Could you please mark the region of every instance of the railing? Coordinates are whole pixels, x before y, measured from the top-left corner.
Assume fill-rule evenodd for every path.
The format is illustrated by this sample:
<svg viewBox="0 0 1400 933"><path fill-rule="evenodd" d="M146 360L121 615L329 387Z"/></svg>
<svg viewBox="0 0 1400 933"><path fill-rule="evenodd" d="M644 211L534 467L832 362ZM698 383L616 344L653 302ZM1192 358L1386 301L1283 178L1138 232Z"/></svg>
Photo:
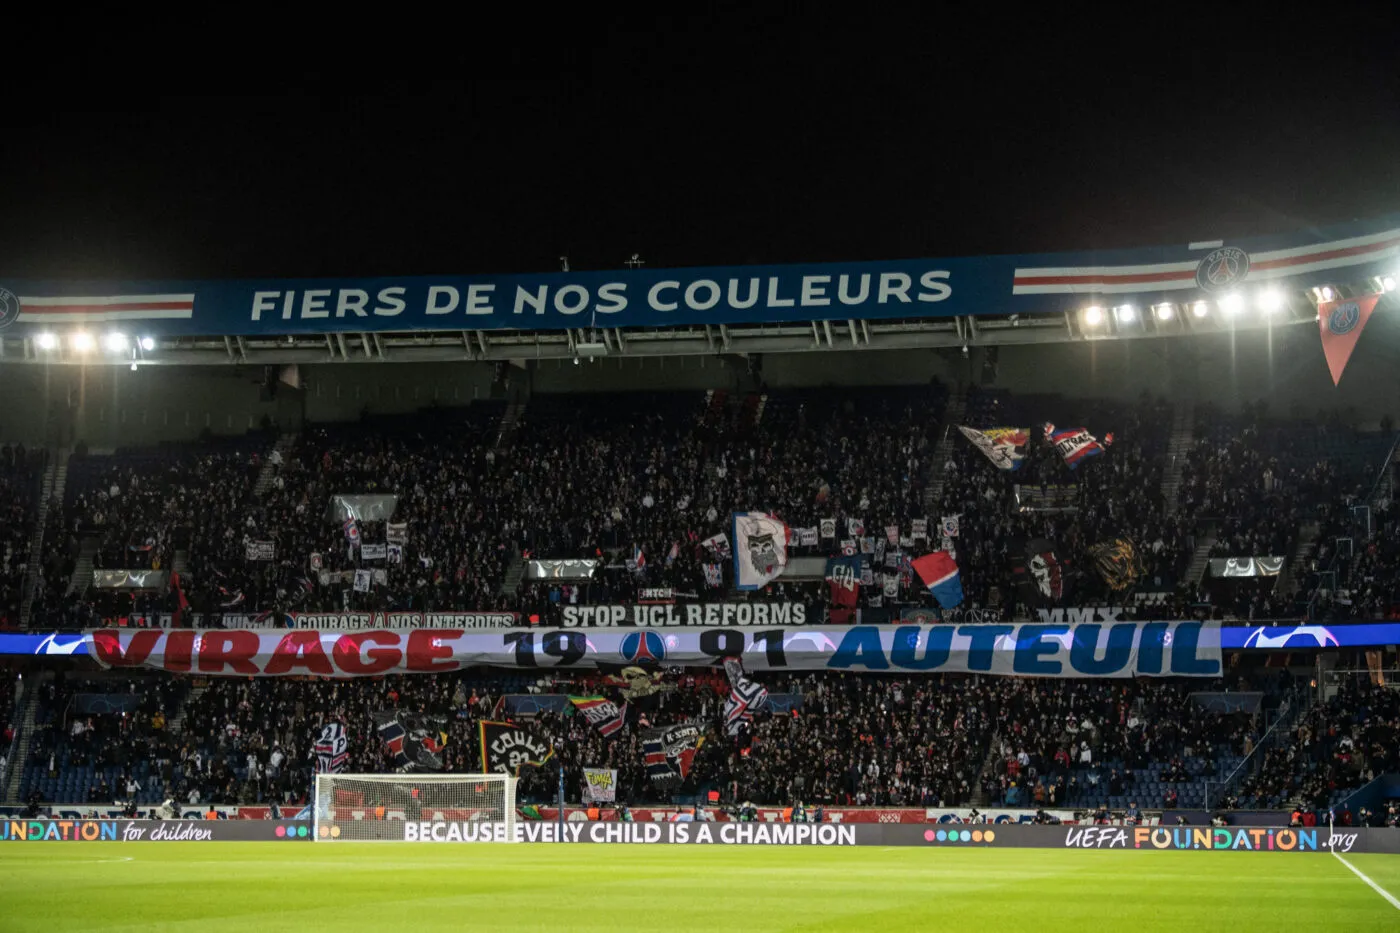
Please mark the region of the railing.
<svg viewBox="0 0 1400 933"><path fill-rule="evenodd" d="M1302 700L1308 695L1305 688L1295 687L1281 702L1275 719L1251 751L1221 782L1207 782L1205 801L1207 811L1217 805L1241 774L1253 770L1266 751L1276 745L1282 732L1287 730L1296 719L1296 715L1308 707ZM1215 796L1212 800L1213 788Z"/></svg>
<svg viewBox="0 0 1400 933"><path fill-rule="evenodd" d="M1358 499L1358 505L1352 508L1363 507L1368 509L1375 500L1389 468L1400 446L1400 432L1397 432L1388 451L1377 472L1377 476L1372 486L1363 497ZM1335 548L1325 570L1319 572L1319 577L1332 579L1332 589L1335 589L1340 582L1337 577L1337 564L1342 556L1340 548ZM1316 619L1316 607L1323 585L1320 579L1309 597L1307 608L1307 618Z"/></svg>
<svg viewBox="0 0 1400 933"><path fill-rule="evenodd" d="M23 711L25 707L26 699L21 681L21 688L17 690L14 700L15 721L13 723L13 736L5 757L5 765L0 770L0 795L6 794L9 778L13 769L20 766L18 759L24 720Z"/></svg>

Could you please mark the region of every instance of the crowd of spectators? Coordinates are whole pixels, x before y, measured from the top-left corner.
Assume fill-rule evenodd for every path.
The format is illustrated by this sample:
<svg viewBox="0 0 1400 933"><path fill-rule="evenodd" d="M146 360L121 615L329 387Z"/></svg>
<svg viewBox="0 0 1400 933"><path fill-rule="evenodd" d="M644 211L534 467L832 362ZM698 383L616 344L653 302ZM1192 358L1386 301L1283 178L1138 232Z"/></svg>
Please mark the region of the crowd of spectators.
<svg viewBox="0 0 1400 933"><path fill-rule="evenodd" d="M1330 699L1309 708L1282 739L1264 750L1259 769L1243 780L1235 796L1241 806L1273 807L1290 806L1300 803L1321 811L1336 803L1342 792L1364 785L1378 775L1396 769L1400 737L1400 693L1392 687L1375 685L1367 678L1345 680Z"/></svg>
<svg viewBox="0 0 1400 933"><path fill-rule="evenodd" d="M0 445L0 628L18 626L23 595L23 585L28 569L31 540L35 530L36 509L46 458L44 450L27 450L21 445Z"/></svg>
<svg viewBox="0 0 1400 933"><path fill-rule="evenodd" d="M896 677L840 673L764 674L758 678L782 703L778 712L764 712L738 737L727 735L720 721L728 684L716 671L675 671L653 676L655 692L639 691L628 700L626 726L607 738L568 706L517 721L554 744L555 764L522 774L521 800L553 801L559 764L563 766L569 800L579 801L583 767L617 768L620 799L632 803L664 802L713 790L727 803L942 807L982 804L1058 808L1137 804L1144 808L1204 806L1203 778L1222 779L1255 735L1245 717L1212 712L1191 698L1196 685L1168 681L1090 682L966 676ZM481 770L476 723L508 716L507 694L611 695L621 704L620 683L596 672L557 680L517 673L469 671L431 677L400 676L344 681L221 678L202 683L182 706L186 682L143 677L47 684L25 789L73 795L72 803L123 801L130 781L141 804L172 797L180 804L298 805L308 799L314 763L313 745L323 725L337 721L347 728L350 773L390 772L396 767L376 732L375 713L388 710L445 716L449 738L442 756L446 772L472 773ZM683 786L659 788L646 776L640 737L646 726L699 721L707 733ZM83 712L76 698L85 693L104 693L108 713ZM119 701L136 694L140 708Z"/></svg>
<svg viewBox="0 0 1400 933"><path fill-rule="evenodd" d="M1301 522L1318 521L1321 560L1383 455L1386 436L1358 434L1335 421L1272 420L1261 405L1231 415L1205 407L1197 412L1194 445L1183 455L1177 509L1163 495L1174 410L1166 399L1084 400L972 388L960 424L1029 428L1032 438L1023 467L1012 474L997 470L943 418L948 391L938 383L917 387L781 390L730 399L721 391L534 397L505 444L496 447L503 402L305 428L286 455L273 456L271 485L260 498L251 494L271 437L73 459L66 504L50 525L35 624L82 624L123 614L188 609L203 618L264 612L364 610L522 610L545 617L569 602L626 602L642 587L665 587L703 599L728 594L731 565L700 542L728 529L731 511L770 511L796 530L833 520L838 533L813 545L791 542L793 556L836 556L845 542L885 550L885 529L894 528L904 555L951 544L963 574L964 610L1031 613L1008 583L1008 563L1027 539L1051 540L1067 571L1059 605L1128 607L1127 617L1295 618L1308 608L1269 579L1188 581L1185 574L1198 543L1213 534L1215 556L1290 558ZM80 539L100 534L97 567L168 568L177 549L189 555L182 590L65 593ZM406 542L382 558L366 558L328 508L333 495L384 494L398 497L392 521L406 526ZM521 555L600 559L607 570L589 583L503 584L508 566ZM1342 605L1373 607L1390 597L1383 569L1398 551L1391 536L1365 545L1367 560L1355 561L1360 598L1342 589ZM933 603L900 562L886 563L861 590L861 607ZM1133 541L1142 572L1128 589L1111 589L1095 572L1089 548L1117 537ZM1071 471L1040 435L1046 423L1089 428L1108 449ZM825 587L782 580L758 598L806 599L823 612ZM386 522L366 519L356 526L361 543L386 544ZM890 600L880 584L888 567L903 571L899 595ZM249 541L271 544L273 560L247 560ZM933 451L946 431L954 441L945 463L933 463ZM941 540L941 517L957 516L959 535ZM931 538L909 543L916 520L927 520ZM927 501L930 480L942 483L939 502Z"/></svg>
<svg viewBox="0 0 1400 933"><path fill-rule="evenodd" d="M1000 770L988 776L988 796L1009 806L1053 807L1135 803L1146 807L1204 806L1203 791L1194 783L1240 751L1249 728L1248 717L1212 712L1191 697L1197 685L1144 680L1125 684L1089 680L1049 689L1037 684L1011 691L999 713L1003 726L998 730Z"/></svg>

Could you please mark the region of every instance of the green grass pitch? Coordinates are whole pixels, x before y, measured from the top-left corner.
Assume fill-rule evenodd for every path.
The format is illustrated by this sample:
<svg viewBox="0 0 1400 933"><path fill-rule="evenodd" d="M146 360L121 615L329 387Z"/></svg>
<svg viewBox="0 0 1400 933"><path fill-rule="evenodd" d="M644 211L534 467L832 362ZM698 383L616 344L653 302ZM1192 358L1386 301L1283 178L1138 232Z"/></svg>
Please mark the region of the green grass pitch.
<svg viewBox="0 0 1400 933"><path fill-rule="evenodd" d="M1110 930L1232 931L1400 931L1400 912L1329 854L1021 850L636 846L213 843L37 843L0 846L0 931L228 930L243 933L320 930L342 931L455 930L614 933L717 931L1075 931ZM1400 897L1400 856L1352 855L1347 860L1393 894Z"/></svg>

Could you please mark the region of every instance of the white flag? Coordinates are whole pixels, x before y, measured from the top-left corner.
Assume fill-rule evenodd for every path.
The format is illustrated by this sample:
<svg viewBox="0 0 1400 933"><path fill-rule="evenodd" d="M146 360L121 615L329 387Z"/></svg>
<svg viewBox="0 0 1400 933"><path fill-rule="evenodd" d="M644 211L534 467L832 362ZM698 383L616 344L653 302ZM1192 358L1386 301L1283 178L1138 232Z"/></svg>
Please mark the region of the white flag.
<svg viewBox="0 0 1400 933"><path fill-rule="evenodd" d="M372 575L371 571L367 569L355 570L353 587L356 592L366 593L370 592Z"/></svg>
<svg viewBox="0 0 1400 933"><path fill-rule="evenodd" d="M764 513L733 513L733 553L736 587L740 590L754 590L766 585L782 573L787 563L787 526L780 520Z"/></svg>
<svg viewBox="0 0 1400 933"><path fill-rule="evenodd" d="M835 518L822 518L819 523L820 531L820 537L824 539L834 539L836 531L836 522Z"/></svg>

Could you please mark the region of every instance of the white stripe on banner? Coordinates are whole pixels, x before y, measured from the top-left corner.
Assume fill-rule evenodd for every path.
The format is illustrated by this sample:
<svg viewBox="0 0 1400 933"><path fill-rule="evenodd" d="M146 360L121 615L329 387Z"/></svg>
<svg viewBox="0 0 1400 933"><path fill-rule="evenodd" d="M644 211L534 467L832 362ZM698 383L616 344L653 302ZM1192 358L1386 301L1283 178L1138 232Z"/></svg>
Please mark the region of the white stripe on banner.
<svg viewBox="0 0 1400 933"><path fill-rule="evenodd" d="M1030 677L1124 678L1136 676L1218 677L1222 671L1220 624L1190 621L1011 625L968 624L756 627L743 625L674 628L520 629L477 631L458 629L280 630L99 630L85 635L89 652L106 667L151 667L188 673L245 676L315 675L345 677L401 672L435 673L482 665L534 670L648 662L685 666L710 666L741 650L745 670L825 670L933 673L958 672Z"/></svg>

